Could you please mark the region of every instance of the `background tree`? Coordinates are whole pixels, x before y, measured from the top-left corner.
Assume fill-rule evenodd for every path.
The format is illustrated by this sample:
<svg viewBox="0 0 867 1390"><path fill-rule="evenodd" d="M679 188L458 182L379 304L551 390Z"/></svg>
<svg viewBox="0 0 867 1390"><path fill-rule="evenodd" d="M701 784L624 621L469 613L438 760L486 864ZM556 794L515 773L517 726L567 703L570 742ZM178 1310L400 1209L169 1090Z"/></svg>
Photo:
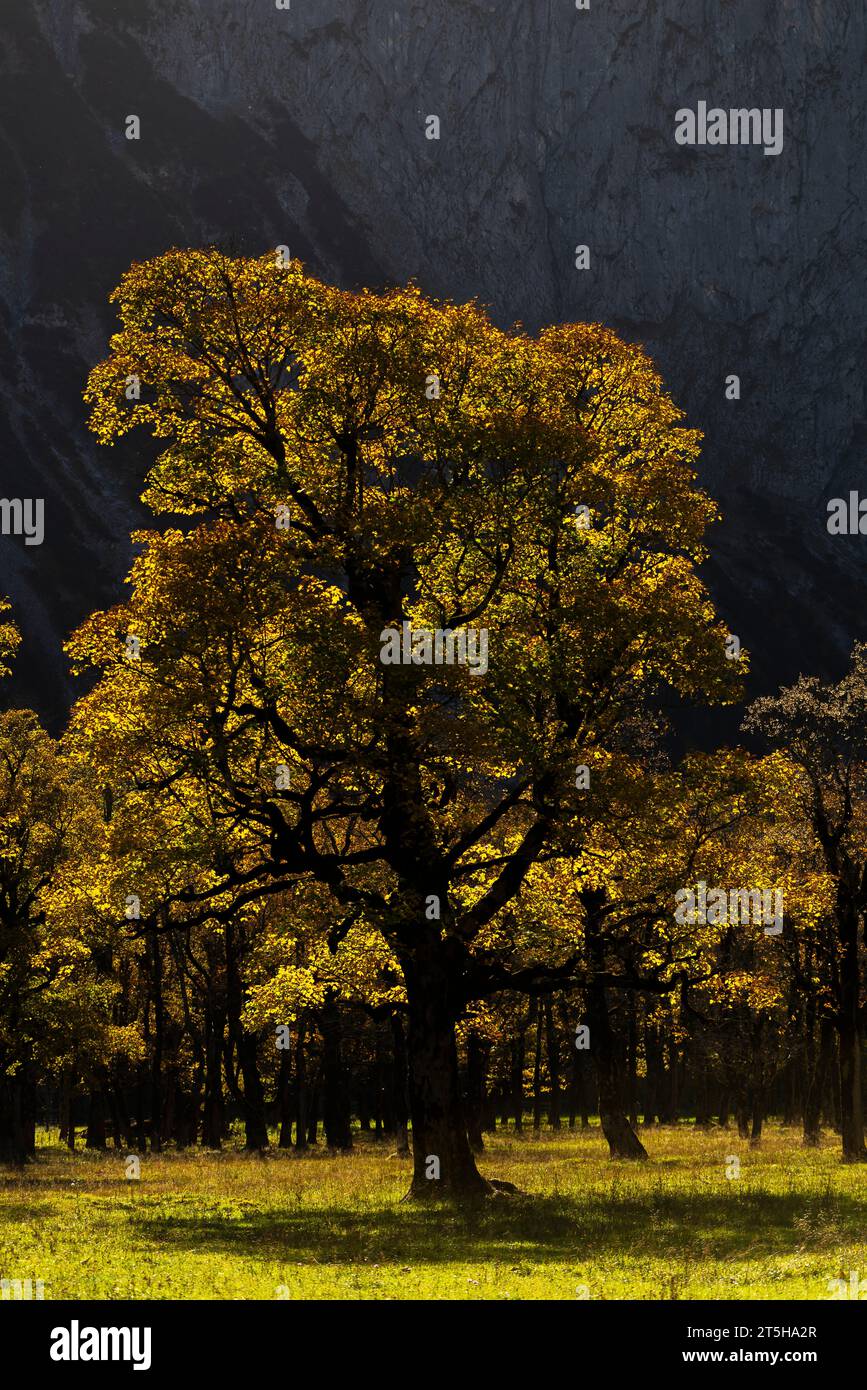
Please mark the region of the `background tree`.
<svg viewBox="0 0 867 1390"><path fill-rule="evenodd" d="M803 677L776 696L759 699L752 706L743 724L747 731L760 734L783 755L777 782L782 815L799 824L833 886L832 918L836 932L836 958L829 963L834 1000L833 1019L838 1034L843 1158L853 1163L867 1160L865 1148L861 1064L864 1022L865 912L867 905L867 679L867 646L860 644L854 648L850 670L837 684L824 684L814 677Z"/></svg>
<svg viewBox="0 0 867 1390"><path fill-rule="evenodd" d="M90 1008L105 1003L92 987L91 956L79 922L65 915L49 916L46 901L50 886L61 870L71 837L81 832L90 812L85 789L77 785L67 762L32 712L13 710L0 714L0 1161L22 1162L35 1151L35 1088L40 1069L89 1042L93 1046L95 1025Z"/></svg>

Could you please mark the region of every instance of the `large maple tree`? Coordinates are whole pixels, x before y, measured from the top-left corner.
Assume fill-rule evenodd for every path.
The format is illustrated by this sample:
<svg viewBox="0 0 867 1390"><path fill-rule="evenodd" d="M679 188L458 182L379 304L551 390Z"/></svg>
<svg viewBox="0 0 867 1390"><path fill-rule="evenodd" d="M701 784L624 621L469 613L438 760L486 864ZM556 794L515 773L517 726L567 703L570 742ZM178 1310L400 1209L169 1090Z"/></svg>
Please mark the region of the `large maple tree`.
<svg viewBox="0 0 867 1390"><path fill-rule="evenodd" d="M667 687L693 699L732 699L738 672L697 569L715 506L697 486L694 468L700 445L645 354L599 325L565 325L530 334L497 329L478 305L434 302L413 287L381 293L341 291L272 255L246 260L201 250L173 251L129 270L114 295L121 326L88 386L92 426L105 444L142 425L161 442L143 496L154 511L175 516L171 530L141 534L127 603L89 619L70 644L76 664L100 668L100 679L73 715L76 734L107 778L149 798L165 835L184 850L162 921L232 912L299 879L317 880L332 901L331 944L359 926L382 937L404 976L408 1016L415 1195L468 1195L491 1190L476 1169L461 1112L455 1029L467 1003L511 982L490 932L534 869L573 853L593 820L594 788L613 749L628 756L631 729ZM418 660L385 664L380 658L389 633L406 630L487 635L487 668ZM551 976L544 932L537 953L522 949L521 987Z"/></svg>

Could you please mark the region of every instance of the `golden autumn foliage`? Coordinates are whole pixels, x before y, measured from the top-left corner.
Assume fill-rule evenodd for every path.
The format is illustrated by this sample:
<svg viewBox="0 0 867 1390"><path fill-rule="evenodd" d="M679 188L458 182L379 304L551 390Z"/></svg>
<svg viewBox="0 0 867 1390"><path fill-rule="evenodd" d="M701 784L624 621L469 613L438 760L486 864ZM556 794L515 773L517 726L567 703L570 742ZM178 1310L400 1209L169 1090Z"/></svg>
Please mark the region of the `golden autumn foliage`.
<svg viewBox="0 0 867 1390"><path fill-rule="evenodd" d="M698 435L686 428L647 358L601 327L578 325L547 330L538 337L495 329L477 306L435 303L413 287L384 294L341 292L270 256L243 262L205 251L173 252L129 271L115 294L122 327L88 385L93 427L106 443L142 423L167 445L151 471L145 496L156 509L203 517L191 530L143 535L128 605L90 620L69 644L76 665L96 664L107 674L76 715L81 736L93 749L119 735L126 759L140 752L148 785L169 774L179 798L207 777L212 808L239 853L264 853L263 839L294 828L293 808L309 797L315 826L352 831L370 862L381 830L390 721L397 718L419 776L417 806L407 816L440 855L452 855L474 814L487 815L491 789L511 779L550 784L564 803L575 763L589 759L644 697L666 682L682 692L732 699L736 689L720 626L695 572L714 505L694 485ZM377 661L383 629L404 622L437 629L485 625L491 656L484 681L458 665L387 673ZM277 765L291 769L294 784L279 797L268 784ZM501 820L520 839L530 816L506 807ZM127 658L127 635L141 643L140 660ZM590 526L576 525L577 507L589 507ZM140 383L140 398L127 399L129 381Z"/></svg>
<svg viewBox="0 0 867 1390"><path fill-rule="evenodd" d="M143 494L154 510L189 518L184 528L140 535L127 603L89 619L69 643L74 664L103 674L73 714L72 742L110 783L126 836L143 795L151 816L131 837L176 851L158 884L144 867L150 911L189 924L309 882L320 886L320 933L346 913L337 954L368 933L367 953L398 961L408 993L411 1047L441 1049L434 1073L452 1065L454 1026L465 1004L507 983L513 962L500 943L511 904L540 877L550 903L565 907L557 864L581 855L594 823L594 794L582 801L574 770L583 764L602 782L629 729L666 686L685 696L731 701L739 688L721 625L697 573L715 507L695 483L698 432L687 428L647 356L598 325L565 325L532 335L495 328L479 305L436 302L412 286L383 293L341 291L270 255L244 260L208 251L175 251L129 269L115 294L121 326L87 387L92 427L105 444L143 425L161 446ZM485 631L486 664L383 664L387 634L399 630ZM249 995L254 1014L328 978L328 958L312 950L320 965L303 976L287 964ZM522 957L521 978L545 978L551 942L538 917Z"/></svg>

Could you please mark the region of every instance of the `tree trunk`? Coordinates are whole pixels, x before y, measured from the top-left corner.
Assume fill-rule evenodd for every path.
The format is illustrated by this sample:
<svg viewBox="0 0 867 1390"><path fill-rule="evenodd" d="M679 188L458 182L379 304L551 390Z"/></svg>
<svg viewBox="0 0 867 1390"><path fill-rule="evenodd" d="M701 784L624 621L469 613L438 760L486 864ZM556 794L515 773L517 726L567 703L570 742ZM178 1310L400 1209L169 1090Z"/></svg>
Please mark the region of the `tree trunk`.
<svg viewBox="0 0 867 1390"><path fill-rule="evenodd" d="M512 1110L514 1121L514 1131L519 1134L523 1129L524 1087L524 1081L523 1077L525 1054L525 1037L523 1029L518 1038L512 1040L511 1047L511 1080Z"/></svg>
<svg viewBox="0 0 867 1390"><path fill-rule="evenodd" d="M307 1133L308 1121L308 1101L306 1043L306 1021L299 1019L297 1027L295 1082L295 1107L296 1129L295 1147L297 1151L304 1151L308 1145Z"/></svg>
<svg viewBox="0 0 867 1390"><path fill-rule="evenodd" d="M240 1094L233 1088L233 1095L240 1103L245 1132L245 1149L256 1152L267 1149L269 1143L265 1107L265 1096L258 1065L258 1037L243 1026L242 1016L245 999L240 965L245 953L245 939L241 930L228 923L225 928L226 1006L229 1038L235 1049L243 1088ZM227 1058L226 1063L227 1079L231 1086L233 1078L229 1076L229 1062Z"/></svg>
<svg viewBox="0 0 867 1390"><path fill-rule="evenodd" d="M550 995L545 1000L546 1043L550 1084L550 1094L548 1118L550 1127L555 1131L561 1129L560 1046L560 1038L554 1022L552 1001Z"/></svg>
<svg viewBox="0 0 867 1390"><path fill-rule="evenodd" d="M819 1042L818 1057L814 1063L812 1056L814 1045L811 1037L809 1048L810 1060L804 1104L803 1127L803 1143L809 1147L817 1147L821 1140L822 1102L825 1095L833 1052L833 1022L823 1017L819 1025Z"/></svg>
<svg viewBox="0 0 867 1390"><path fill-rule="evenodd" d="M850 1018L843 1017L839 1029L839 1058L842 1149L844 1162L867 1162L867 1151L864 1140L863 1103L861 1085L861 1036L858 1024Z"/></svg>
<svg viewBox="0 0 867 1390"><path fill-rule="evenodd" d="M167 1140L173 1137L175 1132L178 1109L178 1086L177 1065L171 1064L164 1069L163 1097L162 1112L162 1123L161 1127L163 1138Z"/></svg>
<svg viewBox="0 0 867 1390"><path fill-rule="evenodd" d="M799 1123L803 1117L803 1094L801 1079L805 1069L800 1058L794 1058L788 1063L785 1073L784 1082L786 1089L783 1118L782 1123L783 1127L793 1126Z"/></svg>
<svg viewBox="0 0 867 1390"><path fill-rule="evenodd" d="M392 1100L395 1117L395 1129L398 1155L408 1156L410 1151L409 1146L408 1066L405 1030L402 1016L396 1012L391 1015L390 1021L393 1045Z"/></svg>
<svg viewBox="0 0 867 1390"><path fill-rule="evenodd" d="M596 1068L598 1087L600 1123L609 1147L609 1157L635 1160L647 1160L647 1152L632 1128L626 1115L615 1039L610 1023L606 993L603 986L593 980L587 991L590 1034L590 1049Z"/></svg>
<svg viewBox="0 0 867 1390"><path fill-rule="evenodd" d="M177 1148L181 1150L195 1144L197 1131L198 1105L196 1092L184 1090L177 1075L175 1079L174 1113L173 1124L171 1133Z"/></svg>
<svg viewBox="0 0 867 1390"><path fill-rule="evenodd" d="M606 990L600 978L604 967L604 948L601 925L595 911L601 898L598 893L586 892L582 895L585 907L585 935L593 974L587 992L587 1010L590 1034L590 1051L595 1063L598 1084L600 1123L609 1147L609 1157L636 1160L647 1160L647 1152L632 1128L626 1115L622 1085L622 1069L619 1064L616 1041L611 1025Z"/></svg>
<svg viewBox="0 0 867 1390"><path fill-rule="evenodd" d="M494 1089L488 1083L487 1079L491 1061L492 1045L488 1042L485 1059L486 1075L485 1092L483 1097L482 1114L482 1133L496 1133L497 1125L497 1113L498 1099Z"/></svg>
<svg viewBox="0 0 867 1390"><path fill-rule="evenodd" d="M151 1076L151 1148L153 1152L160 1152L162 1147L162 1075L164 1024L163 985L163 969L162 950L159 935L154 927L150 933L151 973L154 1013L154 1031Z"/></svg>
<svg viewBox="0 0 867 1390"><path fill-rule="evenodd" d="M224 1120L224 1109L222 1085L222 1051L223 1017L213 1007L209 1000L206 1007L205 1024L205 1083L202 1124L202 1145L215 1151L221 1149Z"/></svg>
<svg viewBox="0 0 867 1390"><path fill-rule="evenodd" d="M468 1140L461 1099L461 1089L455 1032L458 1010L438 937L420 943L413 956L404 963L408 1005L408 1043L414 1173L409 1195L415 1199L443 1199L466 1201L489 1194L492 1189L478 1171Z"/></svg>
<svg viewBox="0 0 867 1390"><path fill-rule="evenodd" d="M695 1092L695 1123L698 1128L709 1128L712 1121L712 1112L710 1082L707 1063L703 1061L694 1078Z"/></svg>
<svg viewBox="0 0 867 1390"><path fill-rule="evenodd" d="M322 1069L320 1064L317 1070L314 1082L309 1092L308 1105L307 1146L315 1146L318 1141L319 1109L320 1083Z"/></svg>
<svg viewBox="0 0 867 1390"><path fill-rule="evenodd" d="M115 1150L119 1151L124 1147L129 1147L127 1142L128 1122L122 1102L122 1095L116 1080L113 1076L107 1081L106 1090L106 1098L109 1111L112 1136Z"/></svg>
<svg viewBox="0 0 867 1390"><path fill-rule="evenodd" d="M381 1139L386 1134L394 1134L397 1128L392 1081L392 1072L384 1035L378 1023L375 1028L373 1108L374 1114L374 1133L377 1140Z"/></svg>
<svg viewBox="0 0 867 1390"><path fill-rule="evenodd" d="M579 1107L582 1103L583 1083L583 1072L581 1068L581 1058L574 1039L575 1030L569 1017L566 1004L561 999L558 1010L560 1021L569 1043L568 1052L568 1078L566 1100L568 1115L568 1128L574 1131Z"/></svg>
<svg viewBox="0 0 867 1390"><path fill-rule="evenodd" d="M348 1091L342 1049L341 1017L336 998L329 994L320 1013L320 1030L323 1041L323 1083L324 1093L323 1116L326 1143L329 1148L345 1151L352 1150L352 1141Z"/></svg>
<svg viewBox="0 0 867 1390"><path fill-rule="evenodd" d="M61 1105L62 1120L61 1127L63 1141L71 1152L75 1151L76 1135L76 1094L77 1078L73 1072L67 1070L64 1074Z"/></svg>
<svg viewBox="0 0 867 1390"><path fill-rule="evenodd" d="M242 1027L238 1031L237 1044L239 1062L243 1084L243 1115L245 1130L245 1149L253 1151L262 1151L268 1148L269 1142L266 1118L264 1089L259 1070L257 1037Z"/></svg>
<svg viewBox="0 0 867 1390"><path fill-rule="evenodd" d="M756 1087L753 1094L751 1113L750 1142L751 1147L760 1147L764 1115L764 1095L761 1088Z"/></svg>
<svg viewBox="0 0 867 1390"><path fill-rule="evenodd" d="M86 1148L92 1150L105 1151L107 1147L104 1094L102 1088L94 1082L89 1091L87 1131L86 1136Z"/></svg>
<svg viewBox="0 0 867 1390"><path fill-rule="evenodd" d="M677 1125L679 1117L680 1097L680 1079L681 1063L676 1040L672 1034L668 1041L668 1070L665 1076L668 1084L664 1110L664 1123L673 1125Z"/></svg>
<svg viewBox="0 0 867 1390"><path fill-rule="evenodd" d="M542 1108L542 1064L543 1032L542 1011L541 1002L537 1001L535 1007L535 1042L533 1084L533 1132L538 1135L541 1130Z"/></svg>
<svg viewBox="0 0 867 1390"><path fill-rule="evenodd" d="M377 1128L377 1138L381 1127L381 1107L379 1101L380 1073L379 1041L377 1037L374 1044L374 1060L372 1068L366 1067L357 1084L356 1091L356 1110L361 1133L369 1135L372 1131L372 1117L374 1117Z"/></svg>
<svg viewBox="0 0 867 1390"><path fill-rule="evenodd" d="M860 974L858 956L858 918L854 910L841 910L838 925L842 954L840 965L839 1054L841 1123L843 1160L847 1162L867 1162L864 1134L863 1103L861 1084L861 1030L859 1016Z"/></svg>
<svg viewBox="0 0 867 1390"><path fill-rule="evenodd" d="M291 1052L289 1048L281 1050L280 1055L277 1088L277 1108L280 1127L279 1132L278 1147L285 1150L292 1147L291 1073Z"/></svg>
<svg viewBox="0 0 867 1390"><path fill-rule="evenodd" d="M144 1101L145 1083L140 1071L135 1086L136 1147L139 1154L144 1154L147 1150L147 1130L145 1116L145 1106ZM70 1099L70 1121L73 1113L74 1100Z"/></svg>
<svg viewBox="0 0 867 1390"><path fill-rule="evenodd" d="M466 1101L466 1113L468 1137L473 1153L480 1153L484 1151L484 1143L482 1131L482 1114L484 1105L486 1060L484 1053L484 1045L475 1030L471 1028L467 1034Z"/></svg>
<svg viewBox="0 0 867 1390"><path fill-rule="evenodd" d="M630 993L627 1000L627 1039L626 1062L626 1103L628 1119L634 1131L638 1126L638 1081L637 1075L638 1053L638 1033L635 995Z"/></svg>
<svg viewBox="0 0 867 1390"><path fill-rule="evenodd" d="M585 1074L585 1063L586 1053L577 1049L572 1042L571 1073L568 1097L569 1109L569 1115L568 1122L570 1130L574 1130L577 1118L580 1118L582 1131L589 1128L589 1121L586 1079Z"/></svg>
<svg viewBox="0 0 867 1390"><path fill-rule="evenodd" d="M739 1097L737 1111L737 1120L739 1137L747 1140L750 1136L750 1116L748 1107L748 1103L745 1097Z"/></svg>
<svg viewBox="0 0 867 1390"><path fill-rule="evenodd" d="M30 1154L24 1110L24 1100L20 1079L18 1075L0 1077L0 1163L10 1165L22 1166L26 1163Z"/></svg>
<svg viewBox="0 0 867 1390"><path fill-rule="evenodd" d="M663 1069L662 1060L662 1045L658 1028L645 1022L644 1035L646 1066L645 1102L643 1113L643 1126L648 1127L661 1122Z"/></svg>
<svg viewBox="0 0 867 1390"><path fill-rule="evenodd" d="M831 1127L837 1135L841 1133L840 1116L840 1086L839 1053L836 1024L831 1043L831 1063L822 1102L822 1126Z"/></svg>

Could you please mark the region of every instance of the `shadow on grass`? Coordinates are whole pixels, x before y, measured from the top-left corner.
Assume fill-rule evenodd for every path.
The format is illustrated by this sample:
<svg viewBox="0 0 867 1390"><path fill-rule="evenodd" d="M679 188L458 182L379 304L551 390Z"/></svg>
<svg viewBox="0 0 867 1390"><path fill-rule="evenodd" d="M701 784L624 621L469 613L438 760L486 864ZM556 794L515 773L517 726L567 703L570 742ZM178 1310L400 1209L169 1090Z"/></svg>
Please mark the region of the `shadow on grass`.
<svg viewBox="0 0 867 1390"><path fill-rule="evenodd" d="M49 1204L45 1203L39 1206L20 1203L1 1202L0 1207L0 1223L13 1224L30 1224L52 1217L55 1213Z"/></svg>
<svg viewBox="0 0 867 1390"><path fill-rule="evenodd" d="M479 1210L460 1213L440 1206L361 1210L346 1207L312 1212L265 1209L239 1215L205 1210L199 1215L135 1212L131 1222L138 1238L148 1245L187 1251L209 1251L302 1263L347 1264L374 1258L380 1262L403 1261L412 1256L434 1263L527 1260L537 1263L580 1260L600 1256L662 1257L698 1255L723 1260L748 1253L753 1258L790 1254L800 1249L829 1248L865 1238L867 1204L846 1196L750 1195L648 1195L646 1199L534 1197L492 1202Z"/></svg>

